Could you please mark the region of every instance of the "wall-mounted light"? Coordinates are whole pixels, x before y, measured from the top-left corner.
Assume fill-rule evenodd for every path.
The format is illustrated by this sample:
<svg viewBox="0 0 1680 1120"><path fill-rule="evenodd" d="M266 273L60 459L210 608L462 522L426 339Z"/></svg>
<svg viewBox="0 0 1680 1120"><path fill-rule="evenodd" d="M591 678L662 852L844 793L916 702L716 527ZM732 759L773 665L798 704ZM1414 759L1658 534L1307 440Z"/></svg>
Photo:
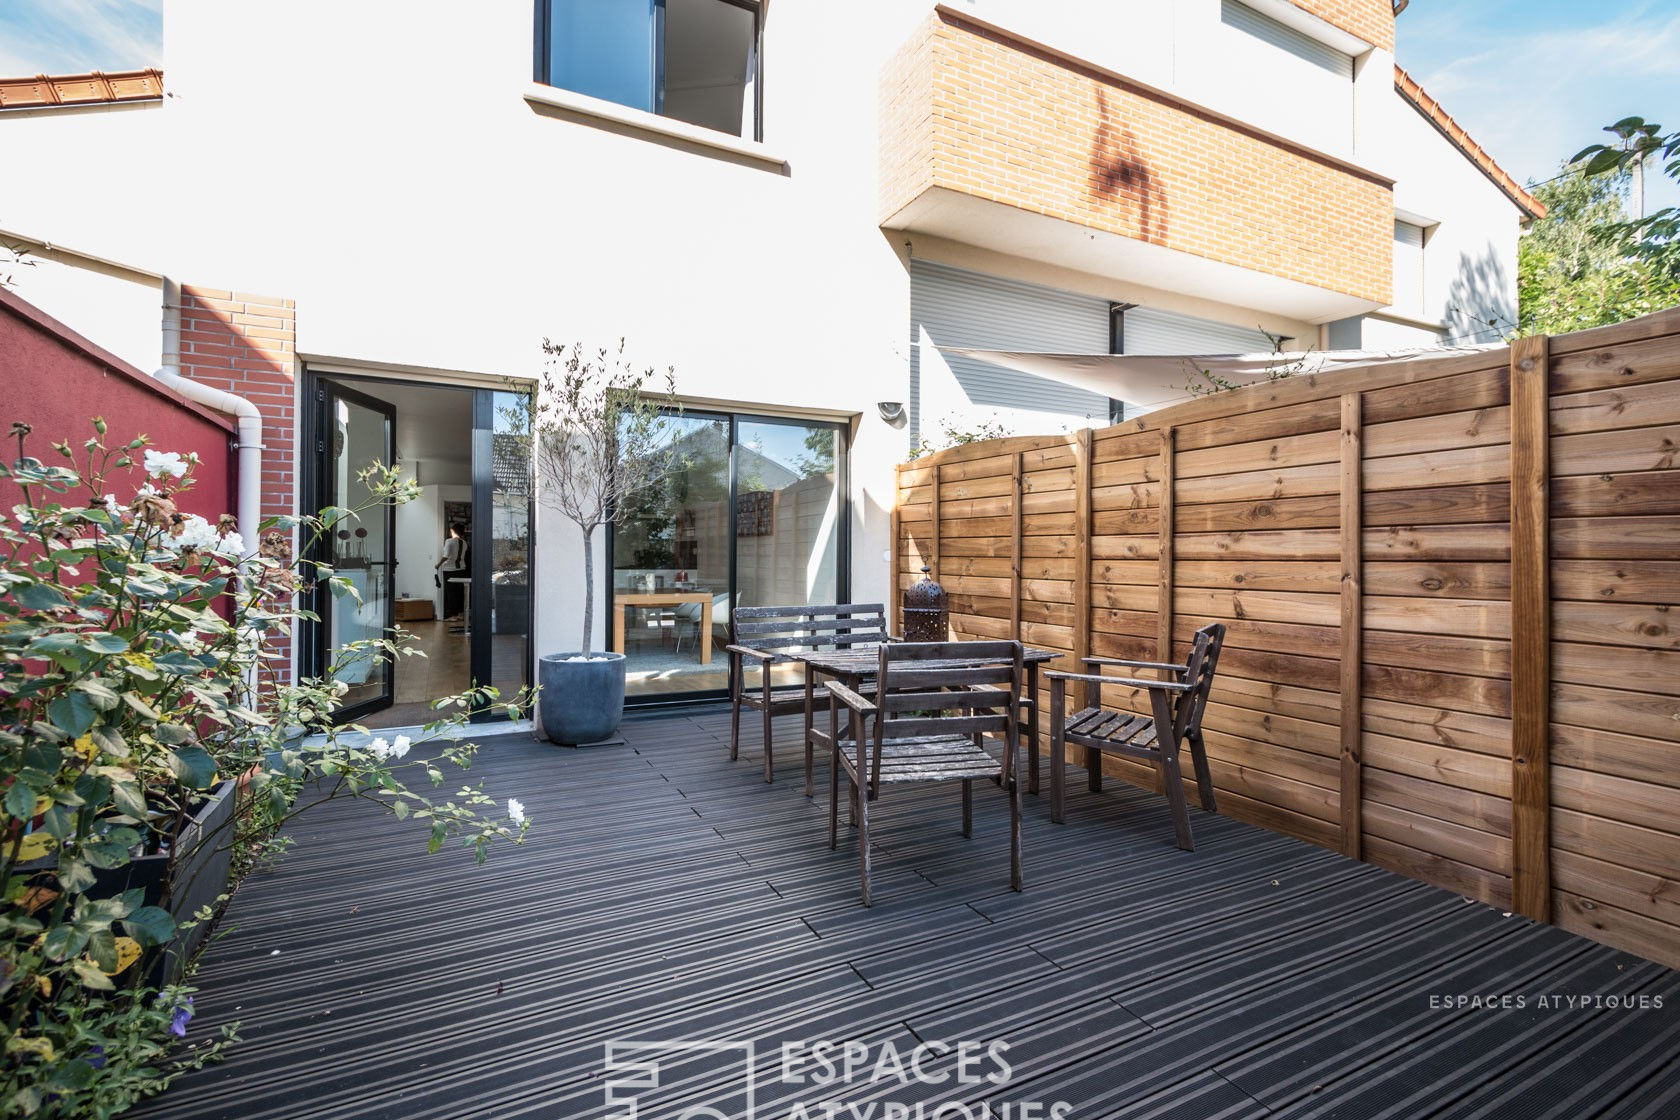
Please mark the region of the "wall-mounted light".
<svg viewBox="0 0 1680 1120"><path fill-rule="evenodd" d="M902 427L906 420L904 403L895 401L881 401L877 406L879 414L883 421L894 427Z"/></svg>

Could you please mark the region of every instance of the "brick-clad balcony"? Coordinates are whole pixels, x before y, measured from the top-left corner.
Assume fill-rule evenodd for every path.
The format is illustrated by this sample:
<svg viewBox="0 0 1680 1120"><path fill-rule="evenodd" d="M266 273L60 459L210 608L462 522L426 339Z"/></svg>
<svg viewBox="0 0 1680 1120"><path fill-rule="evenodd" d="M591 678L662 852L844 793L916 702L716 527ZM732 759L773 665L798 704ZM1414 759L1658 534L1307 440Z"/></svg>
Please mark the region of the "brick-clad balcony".
<svg viewBox="0 0 1680 1120"><path fill-rule="evenodd" d="M898 52L882 77L882 224L1115 278L1131 279L1315 321L1362 313L1391 302L1391 181L1336 157L1309 149L1023 40L941 6Z"/></svg>

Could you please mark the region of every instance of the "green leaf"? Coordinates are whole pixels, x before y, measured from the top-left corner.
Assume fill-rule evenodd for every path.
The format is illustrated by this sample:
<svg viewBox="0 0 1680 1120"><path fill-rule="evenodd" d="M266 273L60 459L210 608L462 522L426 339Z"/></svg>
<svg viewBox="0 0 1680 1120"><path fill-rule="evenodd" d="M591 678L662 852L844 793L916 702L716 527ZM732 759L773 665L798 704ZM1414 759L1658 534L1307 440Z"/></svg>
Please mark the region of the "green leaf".
<svg viewBox="0 0 1680 1120"><path fill-rule="evenodd" d="M50 807L44 815L44 830L55 839L62 843L68 839L71 834L74 820L71 808L60 802Z"/></svg>
<svg viewBox="0 0 1680 1120"><path fill-rule="evenodd" d="M139 715L146 719L153 721L161 720L162 716L135 692L130 691L123 693L122 698L125 703Z"/></svg>
<svg viewBox="0 0 1680 1120"><path fill-rule="evenodd" d="M392 811L399 821L407 818L409 814L409 808L406 802L398 800L392 804Z"/></svg>
<svg viewBox="0 0 1680 1120"><path fill-rule="evenodd" d="M73 688L84 693L92 699L99 710L107 710L116 707L119 702L119 695L102 680L96 677L89 677L77 681Z"/></svg>
<svg viewBox="0 0 1680 1120"><path fill-rule="evenodd" d="M89 731L97 715L97 710L93 700L85 692L73 691L62 695L49 705L48 714L53 724L72 738L77 738Z"/></svg>
<svg viewBox="0 0 1680 1120"><path fill-rule="evenodd" d="M3 803L6 813L15 820L26 821L33 818L37 795L34 790L15 779L6 790Z"/></svg>
<svg viewBox="0 0 1680 1120"><path fill-rule="evenodd" d="M26 652L32 655L51 656L80 648L77 633L70 631L63 631L38 636L30 641Z"/></svg>
<svg viewBox="0 0 1680 1120"><path fill-rule="evenodd" d="M84 892L92 888L96 881L93 871L86 861L79 859L67 859L61 854L58 875L59 881L64 890L71 893Z"/></svg>
<svg viewBox="0 0 1680 1120"><path fill-rule="evenodd" d="M42 583L28 583L14 588L12 592L15 601L28 610L43 611L66 609L72 605L69 599L52 586Z"/></svg>
<svg viewBox="0 0 1680 1120"><path fill-rule="evenodd" d="M86 862L93 867L107 870L124 866L131 862L133 857L130 848L133 842L124 843L115 833L129 830L113 830L113 832L92 841L81 844L81 853Z"/></svg>
<svg viewBox="0 0 1680 1120"><path fill-rule="evenodd" d="M106 973L113 973L117 971L118 957L115 935L107 928L94 931L89 938L87 952L96 966Z"/></svg>
<svg viewBox="0 0 1680 1120"><path fill-rule="evenodd" d="M1597 153L1586 165L1585 173L1589 175L1596 175L1604 173L1619 167L1623 160L1623 153L1613 149L1604 149Z"/></svg>
<svg viewBox="0 0 1680 1120"><path fill-rule="evenodd" d="M84 987L96 990L114 990L114 983L92 963L83 959L77 959L71 963L71 968Z"/></svg>
<svg viewBox="0 0 1680 1120"><path fill-rule="evenodd" d="M136 784L124 782L113 782L111 791L113 804L123 813L140 820L144 820L148 811L148 806L143 794Z"/></svg>
<svg viewBox="0 0 1680 1120"><path fill-rule="evenodd" d="M157 906L143 906L129 914L122 922L125 931L143 946L150 947L164 944L175 938L176 924L169 912Z"/></svg>
<svg viewBox="0 0 1680 1120"><path fill-rule="evenodd" d="M91 733L94 740L104 752L115 758L126 758L130 753L126 740L116 728L107 726L100 726L93 729Z"/></svg>
<svg viewBox="0 0 1680 1120"><path fill-rule="evenodd" d="M49 960L64 961L80 952L88 941L89 933L70 924L60 924L47 930L42 945L42 950Z"/></svg>
<svg viewBox="0 0 1680 1120"><path fill-rule="evenodd" d="M182 783L193 789L206 789L213 783L216 775L216 762L203 748L196 746L184 746L172 752L170 758L170 768Z"/></svg>
<svg viewBox="0 0 1680 1120"><path fill-rule="evenodd" d="M129 647L129 641L121 636L105 632L93 632L86 635L84 640L86 647L102 654L117 654L127 651Z"/></svg>
<svg viewBox="0 0 1680 1120"><path fill-rule="evenodd" d="M191 738L191 730L184 726L172 723L161 723L152 729L153 736L161 743L168 745L180 745L189 742Z"/></svg>
<svg viewBox="0 0 1680 1120"><path fill-rule="evenodd" d="M86 1059L77 1059L59 1065L48 1080L48 1084L57 1089L77 1090L87 1088L93 1081L94 1067Z"/></svg>
<svg viewBox="0 0 1680 1120"><path fill-rule="evenodd" d="M434 823L427 846L428 853L435 853L440 850L446 838L447 828L444 822L439 821Z"/></svg>

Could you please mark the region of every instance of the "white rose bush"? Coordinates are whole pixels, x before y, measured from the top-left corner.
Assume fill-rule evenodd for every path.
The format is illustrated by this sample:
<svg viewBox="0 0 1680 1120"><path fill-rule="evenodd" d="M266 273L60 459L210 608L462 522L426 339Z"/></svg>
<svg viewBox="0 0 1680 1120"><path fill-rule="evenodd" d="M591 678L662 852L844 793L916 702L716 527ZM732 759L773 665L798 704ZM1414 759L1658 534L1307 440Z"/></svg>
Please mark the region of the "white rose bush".
<svg viewBox="0 0 1680 1120"><path fill-rule="evenodd" d="M0 469L25 498L0 516L0 1004L5 1062L0 1079L0 1116L107 1117L166 1086L175 1073L213 1058L237 1038L193 1039L191 988L157 985L156 959L179 935L178 921L209 921L213 914L173 915L170 900L128 887L127 866L142 855L176 856L180 827L217 787L234 780L237 809L225 831L204 841L231 849L236 873L284 847L276 832L288 819L328 799L364 798L418 829L430 851L458 841L482 860L496 841L522 842L532 823L516 799L501 807L473 783L446 789L448 769L467 769L476 747L447 735L472 710L529 703L485 688L436 702L443 717L420 737L371 738L357 726L332 727L330 716L346 689L330 668L323 679L285 682L272 643L291 633L299 592L322 583L335 595L355 595L353 587L324 564L292 557L291 532L308 544L375 505L412 499L415 485L377 462L361 473L373 496L367 506L266 523L254 554L227 516L214 521L179 510L176 501L191 487L196 455L148 448L144 438L107 448L102 419L84 444L55 443L56 465L27 455L28 426L15 423L16 460ZM422 655L400 639L349 643L335 654L341 660Z"/></svg>

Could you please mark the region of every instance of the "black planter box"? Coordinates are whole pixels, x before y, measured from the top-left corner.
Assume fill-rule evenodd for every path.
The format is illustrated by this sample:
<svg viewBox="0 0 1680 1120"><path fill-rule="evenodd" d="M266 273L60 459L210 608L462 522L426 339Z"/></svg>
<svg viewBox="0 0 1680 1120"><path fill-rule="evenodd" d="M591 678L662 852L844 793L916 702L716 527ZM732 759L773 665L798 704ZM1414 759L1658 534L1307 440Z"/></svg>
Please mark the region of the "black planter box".
<svg viewBox="0 0 1680 1120"><path fill-rule="evenodd" d="M141 855L120 868L96 869L94 887L86 893L92 898L113 897L135 888L142 889L144 905L166 906L178 924L191 920L200 907L212 906L227 887L231 869L232 817L237 804L237 783L230 780L221 784L184 824L174 846L180 857L170 875L170 854L164 853ZM206 923L181 932L160 954L146 979L151 984L174 983L181 978L185 965L208 931Z"/></svg>

